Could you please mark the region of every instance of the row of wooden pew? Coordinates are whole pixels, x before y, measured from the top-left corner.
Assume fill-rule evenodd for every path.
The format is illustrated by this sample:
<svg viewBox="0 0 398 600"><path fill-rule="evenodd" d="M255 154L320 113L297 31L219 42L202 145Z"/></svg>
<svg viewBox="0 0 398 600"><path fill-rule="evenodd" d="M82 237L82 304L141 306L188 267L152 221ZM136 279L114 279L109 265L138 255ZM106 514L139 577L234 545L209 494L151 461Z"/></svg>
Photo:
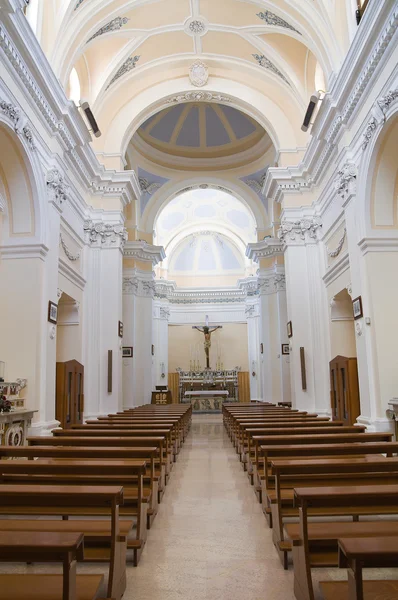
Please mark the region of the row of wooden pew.
<svg viewBox="0 0 398 600"><path fill-rule="evenodd" d="M84 425L54 430L50 437L28 437L28 447L0 446L0 561L36 563L40 562L59 562L62 566L62 575L20 574L0 574L0 600L93 600L98 599L121 600L126 588L126 562L137 565L173 469L174 464L191 425L191 407L184 405L155 406L147 405L94 420ZM103 562L109 565L107 579L100 575L76 575L76 561Z"/></svg>
<svg viewBox="0 0 398 600"><path fill-rule="evenodd" d="M288 568L291 556L294 572L294 592L297 600L315 600L313 570L322 567L343 567L348 569L348 580L320 582L320 589L325 600L398 600L398 580L363 581L362 570L366 567L382 568L398 565L398 443L392 441L392 434L383 432L367 433L362 426L345 426L342 421L331 421L326 417L267 404L224 404L223 409L224 425L260 502L269 525L272 529L274 543L284 568Z"/></svg>

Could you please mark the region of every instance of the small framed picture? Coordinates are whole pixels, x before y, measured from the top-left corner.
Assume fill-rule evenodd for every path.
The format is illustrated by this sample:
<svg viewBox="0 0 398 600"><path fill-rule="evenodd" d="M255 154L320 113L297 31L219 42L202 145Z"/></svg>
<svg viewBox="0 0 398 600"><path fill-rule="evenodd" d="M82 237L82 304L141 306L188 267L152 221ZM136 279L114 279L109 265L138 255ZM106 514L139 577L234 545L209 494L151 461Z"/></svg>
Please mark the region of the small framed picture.
<svg viewBox="0 0 398 600"><path fill-rule="evenodd" d="M153 357L155 353L155 348L153 344L152 344L151 349L151 353Z"/></svg>
<svg viewBox="0 0 398 600"><path fill-rule="evenodd" d="M260 343L260 353L263 354L263 343Z"/></svg>
<svg viewBox="0 0 398 600"><path fill-rule="evenodd" d="M363 317L362 301L361 296L360 296L352 300L353 310L353 312L354 320Z"/></svg>
<svg viewBox="0 0 398 600"><path fill-rule="evenodd" d="M133 358L133 347L123 347L122 350L122 357L125 358Z"/></svg>
<svg viewBox="0 0 398 600"><path fill-rule="evenodd" d="M282 355L289 355L290 353L290 351L289 344L283 343L281 346L281 351Z"/></svg>
<svg viewBox="0 0 398 600"><path fill-rule="evenodd" d="M56 304L51 301L49 301L48 308L48 321L54 324L57 324L57 318L58 308L57 304Z"/></svg>
<svg viewBox="0 0 398 600"><path fill-rule="evenodd" d="M121 339L123 336L123 324L120 320L118 323L118 335Z"/></svg>
<svg viewBox="0 0 398 600"><path fill-rule="evenodd" d="M292 321L289 321L287 324L287 334L290 339L293 335L292 328Z"/></svg>

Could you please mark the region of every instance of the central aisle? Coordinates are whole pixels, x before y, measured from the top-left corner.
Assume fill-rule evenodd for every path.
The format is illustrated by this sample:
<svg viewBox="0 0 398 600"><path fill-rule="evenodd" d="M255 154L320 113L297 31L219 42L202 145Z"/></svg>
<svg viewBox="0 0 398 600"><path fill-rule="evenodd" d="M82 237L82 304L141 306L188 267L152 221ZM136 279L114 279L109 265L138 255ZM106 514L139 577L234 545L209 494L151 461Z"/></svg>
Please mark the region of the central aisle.
<svg viewBox="0 0 398 600"><path fill-rule="evenodd" d="M128 585L124 600L279 600L294 600L292 572L284 571L273 547L271 531L268 527L259 504L223 427L221 415L194 415L191 431L174 466L171 478L151 531L138 568L127 568Z"/></svg>

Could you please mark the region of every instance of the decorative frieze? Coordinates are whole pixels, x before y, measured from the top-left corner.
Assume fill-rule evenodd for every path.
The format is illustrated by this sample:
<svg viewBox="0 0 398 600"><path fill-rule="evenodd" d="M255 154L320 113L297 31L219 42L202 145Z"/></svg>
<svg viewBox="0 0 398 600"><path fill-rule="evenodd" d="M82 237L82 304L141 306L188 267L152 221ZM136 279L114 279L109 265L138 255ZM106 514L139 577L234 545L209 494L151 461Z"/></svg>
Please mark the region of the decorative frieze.
<svg viewBox="0 0 398 600"><path fill-rule="evenodd" d="M130 19L126 17L120 18L122 17L116 17L109 22L98 30L95 34L90 37L87 42L88 43L97 37L107 33L120 30Z"/></svg>
<svg viewBox="0 0 398 600"><path fill-rule="evenodd" d="M274 13L268 10L266 10L256 14L259 18L266 22L267 25L282 27L286 29L289 29L301 35L301 33L286 21Z"/></svg>
<svg viewBox="0 0 398 600"><path fill-rule="evenodd" d="M60 235L60 242L65 254L70 261L74 262L78 260L80 260L79 259L81 255L81 251L79 251L75 254L72 253L68 247L61 233Z"/></svg>
<svg viewBox="0 0 398 600"><path fill-rule="evenodd" d="M46 179L47 189L49 197L50 202L52 202L60 209L62 209L64 203L68 201L68 196L69 188L64 181L63 175L55 167L47 172Z"/></svg>
<svg viewBox="0 0 398 600"><path fill-rule="evenodd" d="M154 298L155 294L155 281L141 278L138 274L130 277L123 277L123 287L122 287L124 295L132 295L140 297Z"/></svg>
<svg viewBox="0 0 398 600"><path fill-rule="evenodd" d="M287 244L292 241L298 241L317 240L317 230L322 226L315 218L310 217L308 218L303 218L293 221L289 221L285 220L281 222L281 225L278 231L278 236L281 242Z"/></svg>
<svg viewBox="0 0 398 600"><path fill-rule="evenodd" d="M343 247L346 237L346 228L344 228L343 234L334 250L331 250L326 247L327 252L328 256L332 258L336 258L340 253Z"/></svg>
<svg viewBox="0 0 398 600"><path fill-rule="evenodd" d="M258 279L258 285L259 295L267 295L286 290L286 281L284 273L274 273L267 276L260 276Z"/></svg>
<svg viewBox="0 0 398 600"><path fill-rule="evenodd" d="M14 105L3 100L0 100L0 109L11 121L13 125L15 132L19 135L25 138L31 150L35 150L35 146L32 131L28 126L28 122L27 118L18 107Z"/></svg>
<svg viewBox="0 0 398 600"><path fill-rule="evenodd" d="M276 75L282 79L289 85L291 84L283 74L268 58L263 55L254 54L251 56L253 56L260 66L272 72Z"/></svg>
<svg viewBox="0 0 398 600"><path fill-rule="evenodd" d="M207 102L228 103L232 102L232 98L220 94L207 91L190 91L188 92L179 94L171 97L166 100L166 103L170 104L186 102Z"/></svg>
<svg viewBox="0 0 398 600"><path fill-rule="evenodd" d="M363 134L363 140L362 149L365 150L370 142L371 139L377 127L377 121L375 117L371 117L371 118L368 122L365 130Z"/></svg>
<svg viewBox="0 0 398 600"><path fill-rule="evenodd" d="M191 84L197 87L202 87L207 84L209 76L209 71L207 65L201 61L197 60L190 66L189 71L189 77Z"/></svg>
<svg viewBox="0 0 398 600"><path fill-rule="evenodd" d="M122 223L108 223L101 221L95 222L91 220L86 220L83 227L85 234L86 242L92 246L96 247L111 248L123 248L128 239L128 235L127 231Z"/></svg>
<svg viewBox="0 0 398 600"><path fill-rule="evenodd" d="M351 163L346 163L342 168L342 169L338 171L337 176L335 180L335 188L338 194L343 195L349 190L349 185L356 179L357 175L357 168L355 164Z"/></svg>
<svg viewBox="0 0 398 600"><path fill-rule="evenodd" d="M136 56L127 58L127 59L118 70L107 86L106 90L121 77L125 74L134 69L135 69L136 65L140 58L140 57L141 56L137 55Z"/></svg>

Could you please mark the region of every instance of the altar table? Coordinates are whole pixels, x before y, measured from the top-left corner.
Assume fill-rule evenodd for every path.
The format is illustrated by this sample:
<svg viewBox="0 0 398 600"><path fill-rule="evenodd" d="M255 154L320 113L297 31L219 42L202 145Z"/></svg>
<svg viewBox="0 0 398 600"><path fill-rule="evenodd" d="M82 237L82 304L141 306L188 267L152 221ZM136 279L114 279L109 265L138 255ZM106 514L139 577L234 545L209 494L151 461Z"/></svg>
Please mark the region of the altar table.
<svg viewBox="0 0 398 600"><path fill-rule="evenodd" d="M206 412L221 411L222 407L223 399L227 399L230 393L226 390L193 390L185 392L183 402L191 401L193 412L197 413Z"/></svg>

